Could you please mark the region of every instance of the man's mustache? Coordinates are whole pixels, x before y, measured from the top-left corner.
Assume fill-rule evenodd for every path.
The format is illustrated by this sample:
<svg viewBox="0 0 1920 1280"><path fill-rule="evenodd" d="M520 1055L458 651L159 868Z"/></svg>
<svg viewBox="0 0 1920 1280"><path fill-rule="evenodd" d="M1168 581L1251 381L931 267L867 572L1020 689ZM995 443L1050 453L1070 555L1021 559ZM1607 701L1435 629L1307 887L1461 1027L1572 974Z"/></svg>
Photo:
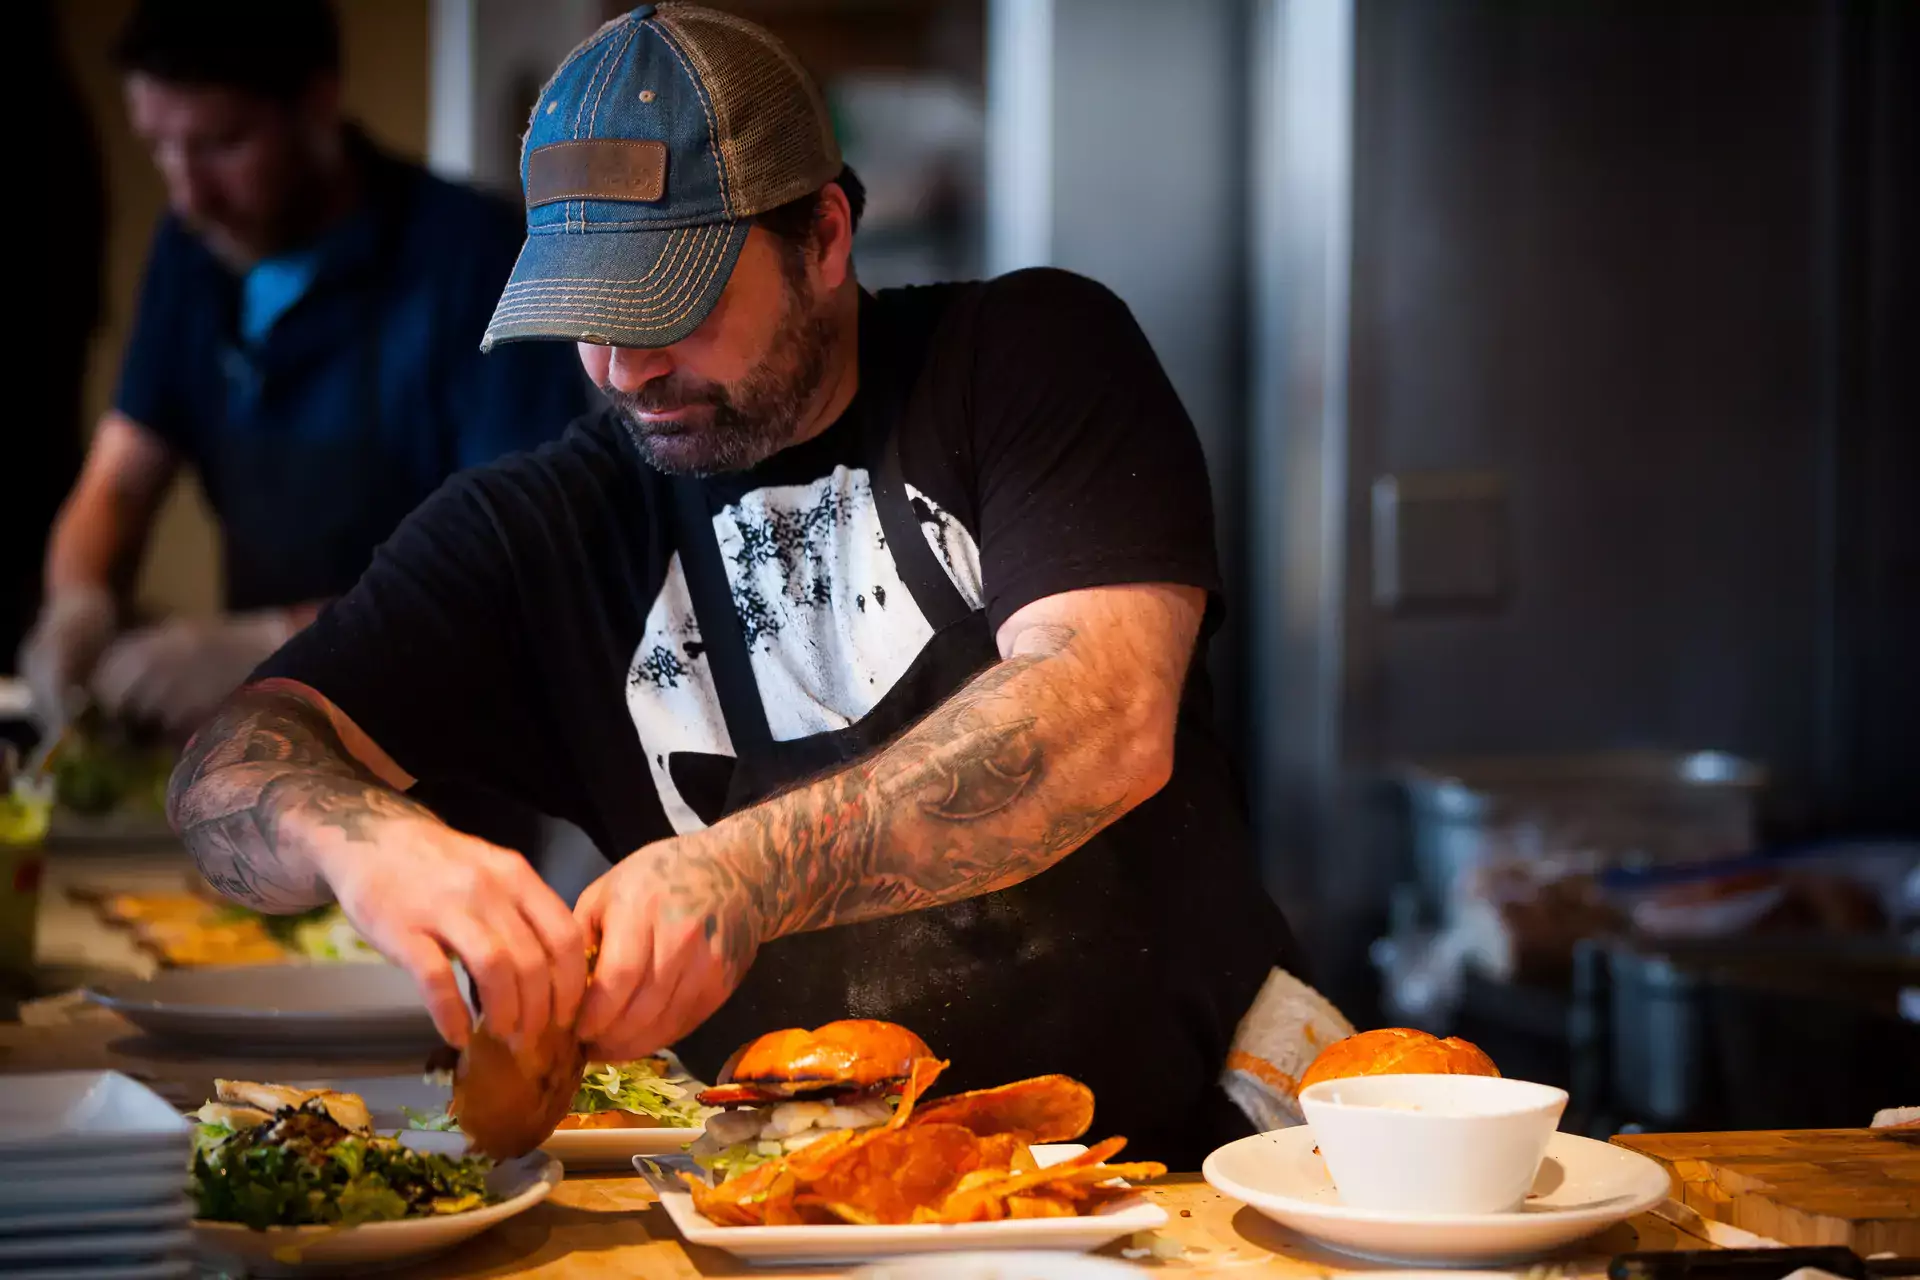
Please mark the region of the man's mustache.
<svg viewBox="0 0 1920 1280"><path fill-rule="evenodd" d="M701 384L676 383L671 379L650 383L636 391L624 391L604 384L599 388L614 406L630 413L666 413L694 406L709 405L719 408L729 407L730 401L724 388L711 383Z"/></svg>

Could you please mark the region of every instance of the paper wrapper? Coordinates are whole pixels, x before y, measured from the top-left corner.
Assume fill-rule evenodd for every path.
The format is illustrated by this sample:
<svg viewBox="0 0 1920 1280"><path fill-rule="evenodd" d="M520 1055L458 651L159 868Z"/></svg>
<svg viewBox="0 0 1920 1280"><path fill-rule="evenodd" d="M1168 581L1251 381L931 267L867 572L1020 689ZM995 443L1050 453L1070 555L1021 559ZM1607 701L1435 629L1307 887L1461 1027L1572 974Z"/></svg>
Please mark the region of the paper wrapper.
<svg viewBox="0 0 1920 1280"><path fill-rule="evenodd" d="M1328 999L1293 975L1277 968L1272 971L1236 1030L1221 1082L1228 1095L1261 1131L1292 1127L1304 1122L1298 1101L1299 1079L1325 1046L1355 1033L1352 1025Z"/></svg>

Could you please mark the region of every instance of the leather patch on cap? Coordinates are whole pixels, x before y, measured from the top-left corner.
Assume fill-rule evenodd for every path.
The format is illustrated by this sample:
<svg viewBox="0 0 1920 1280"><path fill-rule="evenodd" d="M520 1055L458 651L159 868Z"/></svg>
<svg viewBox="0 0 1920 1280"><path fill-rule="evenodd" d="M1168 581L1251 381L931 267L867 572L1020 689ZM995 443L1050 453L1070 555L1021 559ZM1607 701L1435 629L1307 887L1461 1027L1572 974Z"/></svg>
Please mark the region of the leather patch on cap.
<svg viewBox="0 0 1920 1280"><path fill-rule="evenodd" d="M536 149L529 155L526 198L529 208L562 200L601 200L639 202L656 202L664 196L667 145L657 140L587 140L550 144Z"/></svg>

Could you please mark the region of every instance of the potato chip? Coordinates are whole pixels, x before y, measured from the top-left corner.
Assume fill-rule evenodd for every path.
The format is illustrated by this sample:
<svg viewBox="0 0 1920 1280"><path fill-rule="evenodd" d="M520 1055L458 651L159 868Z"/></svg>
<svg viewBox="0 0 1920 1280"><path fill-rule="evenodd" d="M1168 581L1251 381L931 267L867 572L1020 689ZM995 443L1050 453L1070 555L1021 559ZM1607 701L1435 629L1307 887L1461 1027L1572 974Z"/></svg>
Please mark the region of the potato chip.
<svg viewBox="0 0 1920 1280"><path fill-rule="evenodd" d="M979 1139L971 1131L955 1125L920 1125L910 1129L884 1131L845 1153L822 1172L808 1191L843 1216L849 1209L880 1223L909 1223L917 1207L942 1205L960 1179L979 1165Z"/></svg>
<svg viewBox="0 0 1920 1280"><path fill-rule="evenodd" d="M1077 1217L1077 1207L1069 1201L1042 1194L1010 1196L1006 1201L1009 1218Z"/></svg>
<svg viewBox="0 0 1920 1280"><path fill-rule="evenodd" d="M1027 1169L1035 1167L1026 1143L1016 1134L997 1134L980 1138L979 1169L1019 1170L1021 1157L1025 1156Z"/></svg>
<svg viewBox="0 0 1920 1280"><path fill-rule="evenodd" d="M1064 1075L1049 1075L933 1100L920 1107L913 1120L918 1124L958 1124L983 1137L1013 1133L1029 1143L1069 1142L1085 1133L1093 1120L1094 1097L1089 1087Z"/></svg>
<svg viewBox="0 0 1920 1280"><path fill-rule="evenodd" d="M946 1061L927 1058L914 1060L904 1085L899 1103L886 1128L897 1129L905 1126L914 1113L917 1102L950 1063Z"/></svg>

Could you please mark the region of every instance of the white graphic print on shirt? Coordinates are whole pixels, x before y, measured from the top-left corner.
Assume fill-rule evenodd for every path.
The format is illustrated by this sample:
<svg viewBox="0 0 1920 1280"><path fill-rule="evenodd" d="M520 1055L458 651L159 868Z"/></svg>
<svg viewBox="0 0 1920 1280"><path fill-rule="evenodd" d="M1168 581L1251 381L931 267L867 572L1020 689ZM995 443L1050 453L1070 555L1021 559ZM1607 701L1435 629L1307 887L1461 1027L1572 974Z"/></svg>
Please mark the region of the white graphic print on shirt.
<svg viewBox="0 0 1920 1280"><path fill-rule="evenodd" d="M910 667L932 636L932 628L903 583L887 547L866 470L841 467L809 484L753 489L713 517L713 525L772 737L781 742L842 729L863 719ZM674 778L673 757L679 753L730 757L734 755L693 611L679 554L672 558L627 675L627 703L668 819L682 835L706 825ZM978 544L959 521L909 484L908 495L924 535L961 595L977 610L984 601Z"/></svg>

